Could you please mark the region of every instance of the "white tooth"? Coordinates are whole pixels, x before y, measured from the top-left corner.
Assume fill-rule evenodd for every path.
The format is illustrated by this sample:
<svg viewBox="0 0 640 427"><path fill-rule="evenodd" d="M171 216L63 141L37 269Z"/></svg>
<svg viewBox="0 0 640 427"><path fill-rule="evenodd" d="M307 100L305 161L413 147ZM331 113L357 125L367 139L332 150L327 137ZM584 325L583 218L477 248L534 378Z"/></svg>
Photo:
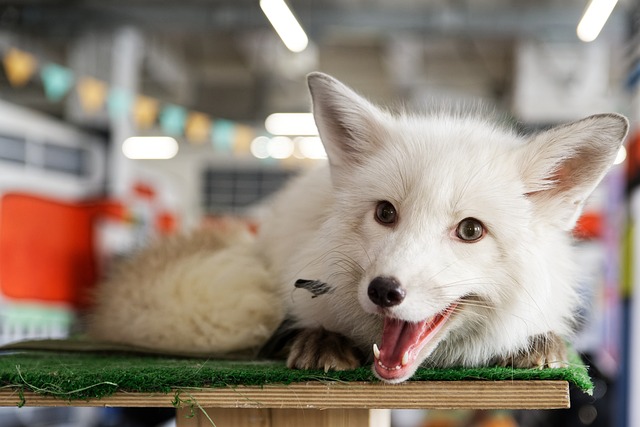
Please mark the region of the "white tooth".
<svg viewBox="0 0 640 427"><path fill-rule="evenodd" d="M376 343L374 343L373 346L373 352L376 359L379 359L380 355L380 351Z"/></svg>
<svg viewBox="0 0 640 427"><path fill-rule="evenodd" d="M404 353L401 363L402 363L402 366L404 366L408 364L409 360L409 355L408 351Z"/></svg>

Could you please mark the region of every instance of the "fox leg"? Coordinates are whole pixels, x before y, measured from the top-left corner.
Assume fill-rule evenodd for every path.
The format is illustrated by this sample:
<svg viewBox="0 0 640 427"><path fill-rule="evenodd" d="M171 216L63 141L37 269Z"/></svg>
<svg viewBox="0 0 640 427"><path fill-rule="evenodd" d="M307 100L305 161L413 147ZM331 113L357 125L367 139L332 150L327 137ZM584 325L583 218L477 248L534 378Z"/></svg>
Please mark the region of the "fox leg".
<svg viewBox="0 0 640 427"><path fill-rule="evenodd" d="M528 348L506 356L497 360L497 364L501 366L519 368L559 368L567 366L567 351L565 341L560 337L554 333L539 335L532 337Z"/></svg>
<svg viewBox="0 0 640 427"><path fill-rule="evenodd" d="M356 368L361 366L362 355L351 340L340 334L328 331L322 328L306 329L300 331L292 340L287 362L288 368L303 369L322 369L326 372L330 370L347 370Z"/></svg>

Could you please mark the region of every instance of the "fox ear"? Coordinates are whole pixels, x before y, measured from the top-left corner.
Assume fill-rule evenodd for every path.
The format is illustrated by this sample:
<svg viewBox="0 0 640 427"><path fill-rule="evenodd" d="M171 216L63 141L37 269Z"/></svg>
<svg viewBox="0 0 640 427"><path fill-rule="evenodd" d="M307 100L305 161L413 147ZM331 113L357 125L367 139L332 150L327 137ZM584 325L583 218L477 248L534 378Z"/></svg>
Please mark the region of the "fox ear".
<svg viewBox="0 0 640 427"><path fill-rule="evenodd" d="M314 118L321 138L329 159L332 169L346 165L360 163L369 151L373 150L380 142L386 132L382 123L385 117L384 113L342 83L330 76L319 72L314 72L307 76L310 91L312 99Z"/></svg>
<svg viewBox="0 0 640 427"><path fill-rule="evenodd" d="M619 114L602 114L588 117L579 121L553 128L537 135L521 150L521 170L527 194L534 203L539 214L547 217L565 230L570 230L574 227L586 200L610 168L628 131L628 120Z"/></svg>

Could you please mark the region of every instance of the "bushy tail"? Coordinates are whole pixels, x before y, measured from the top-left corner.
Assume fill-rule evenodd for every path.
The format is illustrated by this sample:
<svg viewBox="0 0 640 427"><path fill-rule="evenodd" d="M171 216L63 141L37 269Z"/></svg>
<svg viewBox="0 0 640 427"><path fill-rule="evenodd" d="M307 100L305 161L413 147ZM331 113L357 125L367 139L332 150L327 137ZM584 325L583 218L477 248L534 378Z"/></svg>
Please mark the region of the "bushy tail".
<svg viewBox="0 0 640 427"><path fill-rule="evenodd" d="M97 288L94 300L95 305L88 319L88 334L95 339L159 350L215 354L222 354L259 348L269 339L284 317L284 310L273 280L261 257L255 252L254 237L241 227L230 227L223 230L200 232L187 236L176 237L157 243L122 263L110 279Z"/></svg>

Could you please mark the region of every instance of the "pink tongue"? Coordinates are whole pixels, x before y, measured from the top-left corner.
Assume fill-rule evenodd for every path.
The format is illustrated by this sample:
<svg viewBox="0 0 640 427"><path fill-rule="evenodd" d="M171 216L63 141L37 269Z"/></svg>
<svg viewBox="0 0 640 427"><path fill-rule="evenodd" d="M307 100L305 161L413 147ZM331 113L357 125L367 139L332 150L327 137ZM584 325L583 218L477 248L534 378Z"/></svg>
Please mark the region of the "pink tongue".
<svg viewBox="0 0 640 427"><path fill-rule="evenodd" d="M396 319L385 317L384 322L380 351L380 362L387 367L392 367L401 366L403 355L408 351L420 346L422 340L428 330L427 324L433 319L430 319L416 323L412 323Z"/></svg>

